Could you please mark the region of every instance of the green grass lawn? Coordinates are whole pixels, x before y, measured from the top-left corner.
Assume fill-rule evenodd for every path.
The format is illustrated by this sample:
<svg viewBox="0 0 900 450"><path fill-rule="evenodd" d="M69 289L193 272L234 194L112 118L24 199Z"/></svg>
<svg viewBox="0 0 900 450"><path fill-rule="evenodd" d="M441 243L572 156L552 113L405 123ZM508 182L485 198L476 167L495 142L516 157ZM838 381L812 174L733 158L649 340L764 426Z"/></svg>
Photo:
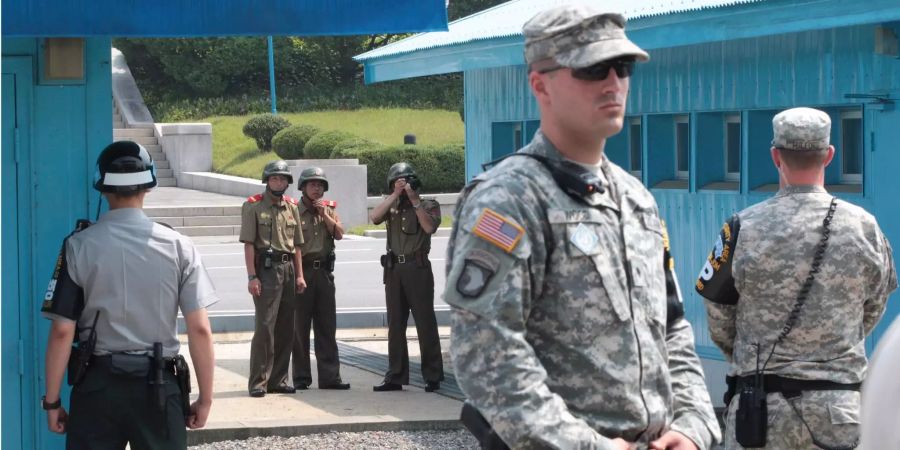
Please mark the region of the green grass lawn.
<svg viewBox="0 0 900 450"><path fill-rule="evenodd" d="M325 130L342 130L384 144L402 144L404 134L416 134L418 144L440 145L464 141L464 126L457 111L397 109L361 109L350 111L333 111L279 114L294 125L309 124ZM251 116L213 116L200 121L212 123L213 135L213 168L215 172L258 179L265 164L279 157L272 152L259 153L253 140L243 135L242 127Z"/></svg>

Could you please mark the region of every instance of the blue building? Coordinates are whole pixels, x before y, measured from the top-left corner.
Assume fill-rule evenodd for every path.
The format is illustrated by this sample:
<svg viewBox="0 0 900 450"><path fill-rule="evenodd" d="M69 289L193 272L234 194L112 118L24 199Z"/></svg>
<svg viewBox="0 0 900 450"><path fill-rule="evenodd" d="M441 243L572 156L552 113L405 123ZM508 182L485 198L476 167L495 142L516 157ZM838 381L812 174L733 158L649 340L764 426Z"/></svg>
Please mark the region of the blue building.
<svg viewBox="0 0 900 450"><path fill-rule="evenodd" d="M35 449L62 448L63 439L49 433L39 399L44 390L44 353L49 325L38 312L63 237L71 231L77 218L94 217L100 196L91 188L96 157L112 138L111 36L183 37L188 36L365 34L446 29L445 0L270 0L255 2L243 0L143 2L123 2L115 0L3 0L2 5L2 131L2 271L2 351L0 379L2 386L2 429L0 445L5 449Z"/></svg>
<svg viewBox="0 0 900 450"><path fill-rule="evenodd" d="M895 0L693 0L605 0L597 3L626 15L628 36L651 54L651 62L639 65L632 79L624 130L606 143L608 157L637 176L654 193L669 230L689 320L694 324L698 352L703 359L713 398L722 402L724 359L709 338L702 299L693 291L694 280L723 221L734 212L771 196L779 183L769 155L773 116L782 109L799 105L823 108L833 119L832 141L839 150L826 175L829 191L874 213L895 247L900 246L900 188L895 171L900 172L900 115L896 103L900 98L900 62L897 45L900 34L900 3ZM466 176L480 174L482 164L526 145L538 127L539 110L529 88L523 53L522 24L537 12L564 2L559 0L515 0L449 24L449 31L420 34L356 57L364 66L367 83L452 72L464 73L466 141ZM868 343L869 350L900 310L895 294L881 323Z"/></svg>

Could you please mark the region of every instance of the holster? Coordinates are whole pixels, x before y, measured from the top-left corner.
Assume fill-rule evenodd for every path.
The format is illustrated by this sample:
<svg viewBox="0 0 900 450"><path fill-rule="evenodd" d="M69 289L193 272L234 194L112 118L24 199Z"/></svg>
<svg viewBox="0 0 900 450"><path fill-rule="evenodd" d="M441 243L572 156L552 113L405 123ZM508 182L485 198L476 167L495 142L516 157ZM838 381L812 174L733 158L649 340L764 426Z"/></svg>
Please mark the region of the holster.
<svg viewBox="0 0 900 450"><path fill-rule="evenodd" d="M508 450L509 448L475 407L466 401L462 407L460 419L465 427L480 443L481 449L486 450Z"/></svg>
<svg viewBox="0 0 900 450"><path fill-rule="evenodd" d="M327 259L328 263L328 271L330 272L334 272L335 268L336 255L333 252L329 254Z"/></svg>
<svg viewBox="0 0 900 450"><path fill-rule="evenodd" d="M89 335L87 340L83 341L79 340L79 331L76 327L75 336L73 341L67 368L67 381L70 386L77 386L83 381L92 362L94 349L96 344L96 327L99 316L99 311L96 311Z"/></svg>
<svg viewBox="0 0 900 450"><path fill-rule="evenodd" d="M392 269L395 264L395 256L392 251L388 251L386 254L381 256L380 260L382 267L388 269Z"/></svg>
<svg viewBox="0 0 900 450"><path fill-rule="evenodd" d="M191 415L190 406L190 394L191 390L190 379L190 371L185 359L182 355L177 355L174 361L175 373L178 385L181 392L181 396L184 416L187 417Z"/></svg>

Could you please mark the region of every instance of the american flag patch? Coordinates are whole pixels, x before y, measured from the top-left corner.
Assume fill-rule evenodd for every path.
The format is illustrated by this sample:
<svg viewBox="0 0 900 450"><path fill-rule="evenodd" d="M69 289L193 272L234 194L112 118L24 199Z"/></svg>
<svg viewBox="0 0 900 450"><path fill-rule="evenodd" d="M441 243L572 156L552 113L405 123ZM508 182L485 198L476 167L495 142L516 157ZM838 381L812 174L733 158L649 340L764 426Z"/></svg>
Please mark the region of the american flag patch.
<svg viewBox="0 0 900 450"><path fill-rule="evenodd" d="M524 229L503 216L488 208L485 208L474 227L473 232L476 235L509 253L515 248L524 233Z"/></svg>

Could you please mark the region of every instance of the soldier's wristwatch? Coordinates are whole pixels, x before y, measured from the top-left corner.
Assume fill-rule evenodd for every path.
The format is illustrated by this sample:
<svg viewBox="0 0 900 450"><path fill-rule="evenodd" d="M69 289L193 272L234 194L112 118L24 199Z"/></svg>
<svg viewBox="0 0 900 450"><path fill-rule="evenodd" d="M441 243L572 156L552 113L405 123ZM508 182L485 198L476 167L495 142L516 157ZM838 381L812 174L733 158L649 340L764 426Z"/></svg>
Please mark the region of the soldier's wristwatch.
<svg viewBox="0 0 900 450"><path fill-rule="evenodd" d="M42 409L45 410L55 410L60 408L61 406L61 398L57 399L58 400L52 403L48 403L46 400L46 396L42 396L41 399Z"/></svg>
<svg viewBox="0 0 900 450"><path fill-rule="evenodd" d="M256 275L248 275L248 281L252 281L259 278L258 277L257 275Z"/></svg>

